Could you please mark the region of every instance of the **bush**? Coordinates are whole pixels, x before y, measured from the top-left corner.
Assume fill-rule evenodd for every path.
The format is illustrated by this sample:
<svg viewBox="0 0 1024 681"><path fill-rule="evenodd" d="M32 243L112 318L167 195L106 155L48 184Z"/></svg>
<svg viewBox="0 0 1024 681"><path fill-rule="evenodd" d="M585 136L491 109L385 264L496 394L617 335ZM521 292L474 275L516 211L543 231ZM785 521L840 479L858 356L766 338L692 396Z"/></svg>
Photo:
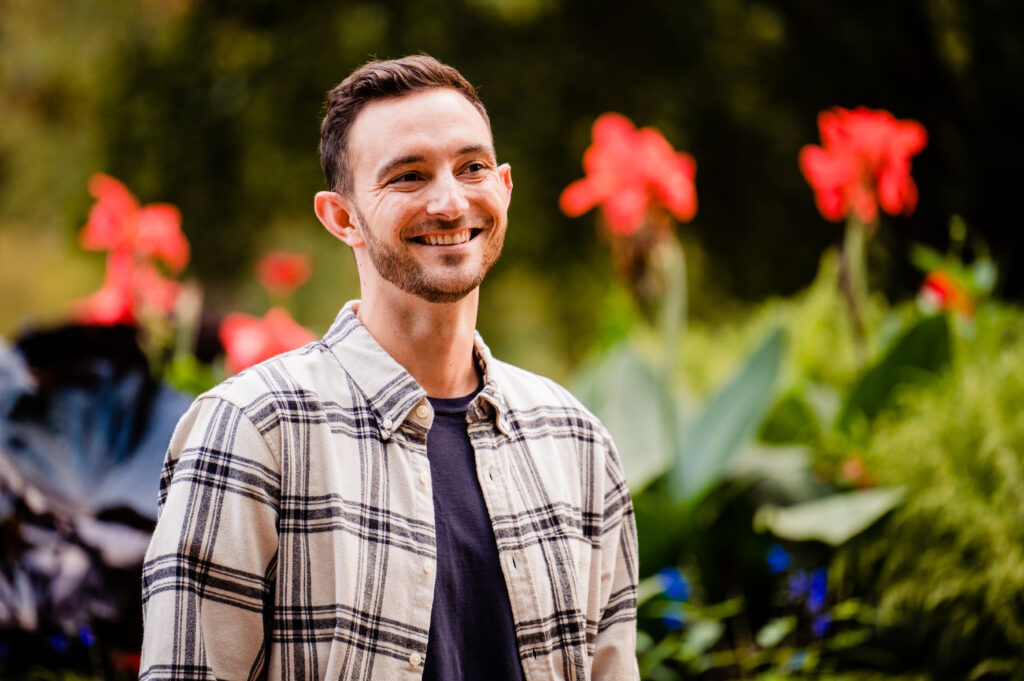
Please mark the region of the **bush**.
<svg viewBox="0 0 1024 681"><path fill-rule="evenodd" d="M877 421L864 452L864 460L879 484L906 485L906 503L894 512L883 528L851 543L839 553L835 566L841 579L872 596L880 608L914 623L911 641L933 668L989 670L1021 670L1024 643L1024 417L1024 314L1018 309L990 304L980 308L973 326L960 335L953 367L933 383L903 391ZM1003 665L990 658L1008 658Z"/></svg>

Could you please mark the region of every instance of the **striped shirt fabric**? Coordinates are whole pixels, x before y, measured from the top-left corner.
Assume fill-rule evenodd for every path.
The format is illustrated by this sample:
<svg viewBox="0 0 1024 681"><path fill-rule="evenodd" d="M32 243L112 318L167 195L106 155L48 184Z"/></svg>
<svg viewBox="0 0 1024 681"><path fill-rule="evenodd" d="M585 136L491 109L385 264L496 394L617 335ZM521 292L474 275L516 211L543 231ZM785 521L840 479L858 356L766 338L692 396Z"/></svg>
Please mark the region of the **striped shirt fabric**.
<svg viewBox="0 0 1024 681"><path fill-rule="evenodd" d="M144 636L140 680L263 679L290 681L420 680L427 646L436 562L431 475L425 440L434 415L424 390L370 335L355 316L356 300L346 305L324 338L240 373L198 398L178 424L169 448L160 485L158 522L143 567ZM635 653L636 631L637 547L632 507L617 452L604 426L556 383L494 359L478 335L474 352L485 383L467 411L468 430L511 604L518 650L527 681L638 680Z"/></svg>

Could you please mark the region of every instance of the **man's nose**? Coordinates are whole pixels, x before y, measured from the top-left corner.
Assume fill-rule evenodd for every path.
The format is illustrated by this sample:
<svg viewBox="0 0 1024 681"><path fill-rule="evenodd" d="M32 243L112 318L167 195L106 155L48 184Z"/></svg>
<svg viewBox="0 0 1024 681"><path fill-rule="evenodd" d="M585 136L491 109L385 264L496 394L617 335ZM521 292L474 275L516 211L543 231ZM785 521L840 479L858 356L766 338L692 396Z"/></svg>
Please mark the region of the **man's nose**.
<svg viewBox="0 0 1024 681"><path fill-rule="evenodd" d="M460 216L469 208L469 203L465 195L465 189L455 176L449 173L436 175L427 202L427 210L431 215L450 220Z"/></svg>

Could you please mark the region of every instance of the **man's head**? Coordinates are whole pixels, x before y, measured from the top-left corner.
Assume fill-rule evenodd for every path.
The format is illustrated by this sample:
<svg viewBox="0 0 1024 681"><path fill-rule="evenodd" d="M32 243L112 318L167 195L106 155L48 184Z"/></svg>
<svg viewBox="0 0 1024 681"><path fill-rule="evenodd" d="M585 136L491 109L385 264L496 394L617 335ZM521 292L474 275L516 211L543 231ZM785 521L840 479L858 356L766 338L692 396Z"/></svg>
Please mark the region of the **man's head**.
<svg viewBox="0 0 1024 681"><path fill-rule="evenodd" d="M320 154L322 166L329 189L342 194L350 194L352 187L352 180L348 146L351 128L359 114L372 101L398 97L434 88L447 88L459 92L477 109L489 128L489 119L485 109L473 86L454 68L425 55L415 55L393 60L369 62L360 67L329 92L327 99L325 116L321 126Z"/></svg>
<svg viewBox="0 0 1024 681"><path fill-rule="evenodd" d="M501 253L512 186L509 166L497 164L489 122L472 87L455 70L427 57L411 57L393 62L375 62L361 68L330 93L321 154L333 190L316 194L315 211L327 230L352 248L359 271L363 298L409 294L433 303L454 303L473 293Z"/></svg>

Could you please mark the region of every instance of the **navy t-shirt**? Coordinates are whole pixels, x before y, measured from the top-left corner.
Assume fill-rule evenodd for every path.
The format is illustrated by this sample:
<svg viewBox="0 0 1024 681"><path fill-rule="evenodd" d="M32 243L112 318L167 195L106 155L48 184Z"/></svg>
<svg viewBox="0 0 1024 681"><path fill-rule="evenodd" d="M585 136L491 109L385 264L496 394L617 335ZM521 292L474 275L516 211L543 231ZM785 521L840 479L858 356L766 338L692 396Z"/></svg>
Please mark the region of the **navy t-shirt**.
<svg viewBox="0 0 1024 681"><path fill-rule="evenodd" d="M427 452L431 470L437 546L437 569L423 681L524 681L517 649L510 603L498 556L495 538L476 473L475 456L467 433L466 410L478 391L465 397L447 399L429 398L435 414L427 439Z"/></svg>

